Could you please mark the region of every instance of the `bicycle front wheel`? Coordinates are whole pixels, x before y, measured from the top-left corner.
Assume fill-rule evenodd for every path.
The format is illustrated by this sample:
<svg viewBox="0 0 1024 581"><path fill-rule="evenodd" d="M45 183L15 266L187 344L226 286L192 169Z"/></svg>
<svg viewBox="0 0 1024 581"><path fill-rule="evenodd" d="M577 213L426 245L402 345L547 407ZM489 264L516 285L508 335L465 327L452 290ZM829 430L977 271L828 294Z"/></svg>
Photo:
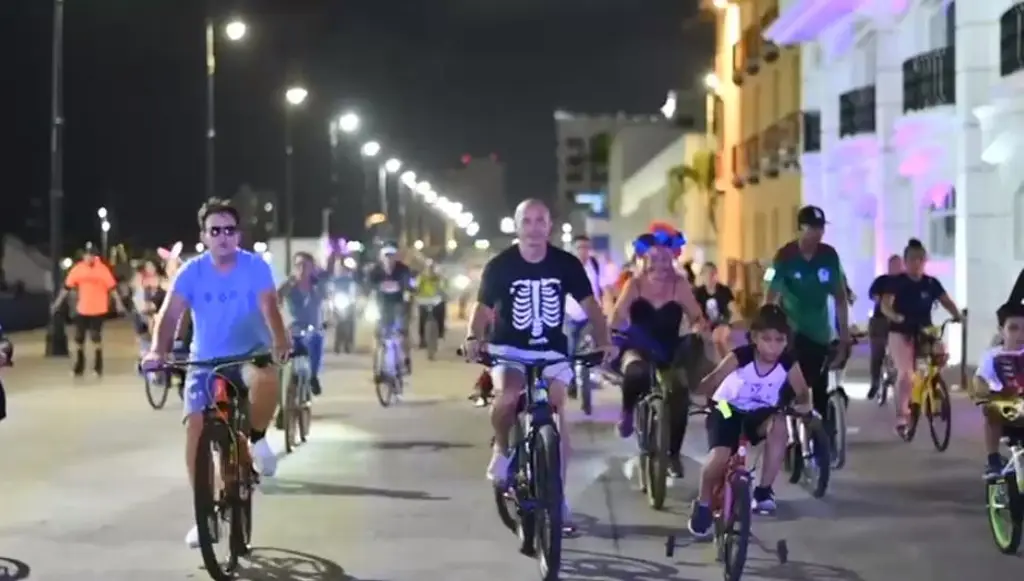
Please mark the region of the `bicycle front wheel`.
<svg viewBox="0 0 1024 581"><path fill-rule="evenodd" d="M671 422L667 412L667 403L664 397L655 397L648 408L649 418L646 426L648 431L646 435L649 443L649 453L646 467L648 484L647 489L649 505L656 510L663 509L667 492L668 464L668 452L670 445Z"/></svg>
<svg viewBox="0 0 1024 581"><path fill-rule="evenodd" d="M225 460L230 458L232 448L236 445L227 425L216 421L207 421L200 436L195 458L194 515L198 531L199 547L204 565L210 577L216 581L227 581L233 578L232 572L237 566L238 557L221 536L222 522L231 520L232 514L228 507L229 503L221 476L225 469ZM219 544L230 551L227 559L220 559L215 550ZM215 458L221 466L215 467Z"/></svg>
<svg viewBox="0 0 1024 581"><path fill-rule="evenodd" d="M828 425L831 432L831 465L833 469L840 470L845 466L847 453L847 424L845 399L837 392L833 392L830 396L828 402Z"/></svg>
<svg viewBox="0 0 1024 581"><path fill-rule="evenodd" d="M164 407L168 398L168 394L170 387L170 374L162 373L158 375L154 373L144 372L143 377L145 384L147 401L154 410L159 410ZM162 384L157 380L160 377L164 378Z"/></svg>
<svg viewBox="0 0 1024 581"><path fill-rule="evenodd" d="M946 450L950 444L952 423L951 418L951 406L949 390L941 376L936 375L933 379L929 388L925 392L923 407L924 414L928 421L930 435L936 450L942 452Z"/></svg>
<svg viewBox="0 0 1024 581"><path fill-rule="evenodd" d="M827 490L830 480L832 460L832 453L829 438L825 428L820 422L815 421L806 425L805 431L807 438L808 449L807 460L805 464L805 474L810 483L812 496L819 498L823 497Z"/></svg>
<svg viewBox="0 0 1024 581"><path fill-rule="evenodd" d="M999 551L1005 554L1015 554L1021 543L1024 518L1024 507L1014 474L1010 476L986 482L987 512L990 530L994 541Z"/></svg>
<svg viewBox="0 0 1024 581"><path fill-rule="evenodd" d="M561 474L560 437L553 424L546 424L537 429L533 450L534 494L537 504L534 521L536 529L535 537L538 550L537 555L541 574L543 581L558 581L561 562L563 521L564 493Z"/></svg>
<svg viewBox="0 0 1024 581"><path fill-rule="evenodd" d="M724 578L728 581L739 581L743 573L748 552L751 533L752 503L749 475L738 473L733 475L729 484L731 493L731 504L728 521L723 524L721 553L724 570Z"/></svg>

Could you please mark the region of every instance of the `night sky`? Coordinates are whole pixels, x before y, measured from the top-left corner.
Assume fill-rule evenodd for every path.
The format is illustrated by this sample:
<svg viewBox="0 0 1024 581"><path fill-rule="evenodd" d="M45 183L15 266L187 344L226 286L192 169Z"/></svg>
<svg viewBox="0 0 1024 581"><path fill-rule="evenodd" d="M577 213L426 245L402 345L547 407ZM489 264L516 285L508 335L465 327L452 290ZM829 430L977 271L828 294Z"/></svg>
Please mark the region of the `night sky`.
<svg viewBox="0 0 1024 581"><path fill-rule="evenodd" d="M222 45L218 52L217 105L218 124L217 192L230 196L244 183L259 189L283 189L283 88L294 81L304 84L312 96L295 121L297 235L313 235L319 232L319 211L333 192L344 201L358 195L362 184L356 155L344 165L339 192L331 191L327 118L352 106L367 120L366 129L425 176L458 163L459 155L497 153L507 163L509 198L549 197L555 187L553 110L656 112L667 90L694 83L709 65L712 32L685 24L695 13L694 0L247 0L239 2L211 2L219 14L243 13L251 30L243 45ZM67 0L65 94L65 227L68 249L98 238L97 207L107 206L114 215L115 237L150 246L195 237L195 212L204 195L204 2L193 0ZM46 241L49 137L49 82L51 7L49 0L3 0L0 4L0 45L4 50L3 130L4 210L0 215L0 228L34 242ZM343 233L357 227L352 213L333 224Z"/></svg>

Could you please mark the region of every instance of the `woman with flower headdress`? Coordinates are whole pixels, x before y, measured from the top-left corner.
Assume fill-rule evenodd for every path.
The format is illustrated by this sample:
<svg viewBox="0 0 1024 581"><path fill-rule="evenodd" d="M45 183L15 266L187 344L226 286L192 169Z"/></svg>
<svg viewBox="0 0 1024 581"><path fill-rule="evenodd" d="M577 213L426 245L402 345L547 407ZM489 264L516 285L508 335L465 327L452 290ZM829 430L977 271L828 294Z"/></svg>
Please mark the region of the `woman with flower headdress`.
<svg viewBox="0 0 1024 581"><path fill-rule="evenodd" d="M149 348L151 333L154 317L159 310L166 296L169 281L173 276L181 262L179 257L182 249L182 242L177 242L170 250L163 248L158 248L157 253L160 259L164 276L161 276L160 269L155 262L148 259L134 276L131 283L133 303L135 307L136 331L142 352L146 352Z"/></svg>
<svg viewBox="0 0 1024 581"><path fill-rule="evenodd" d="M651 388L652 367L672 371L665 374L668 405L671 411L670 472L674 477L682 477L682 464L679 456L688 418L689 395L688 384L693 386L710 367L700 335L680 336L685 316L698 327L703 325L703 315L687 278L676 270L674 263L685 244L685 237L678 230L665 223L653 223L648 232L636 238L633 245L638 264L635 274L626 282L611 314L609 325L617 335L623 353L620 368L623 378L623 393L619 432L624 439L632 434L635 407Z"/></svg>

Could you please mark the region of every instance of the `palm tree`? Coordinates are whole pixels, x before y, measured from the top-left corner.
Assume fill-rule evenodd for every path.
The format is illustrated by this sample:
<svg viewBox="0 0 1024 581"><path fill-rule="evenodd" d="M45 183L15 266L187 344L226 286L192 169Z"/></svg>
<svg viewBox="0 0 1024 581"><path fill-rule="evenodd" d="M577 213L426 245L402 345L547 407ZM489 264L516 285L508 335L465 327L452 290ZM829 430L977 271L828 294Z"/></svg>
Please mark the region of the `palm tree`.
<svg viewBox="0 0 1024 581"><path fill-rule="evenodd" d="M689 165L682 165L676 166L669 170L667 178L669 193L667 201L667 211L674 216L680 213L679 207L686 194L693 190L706 196L707 217L713 231L717 233L717 202L722 193L716 190L716 178L715 155L710 150L702 149L694 153Z"/></svg>

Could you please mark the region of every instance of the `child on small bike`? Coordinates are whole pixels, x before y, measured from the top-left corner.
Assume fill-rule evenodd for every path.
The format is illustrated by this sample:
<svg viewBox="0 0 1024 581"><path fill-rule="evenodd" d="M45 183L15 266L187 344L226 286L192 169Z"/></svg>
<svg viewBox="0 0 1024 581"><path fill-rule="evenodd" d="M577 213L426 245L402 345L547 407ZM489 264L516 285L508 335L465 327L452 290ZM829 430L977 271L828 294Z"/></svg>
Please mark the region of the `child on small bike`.
<svg viewBox="0 0 1024 581"><path fill-rule="evenodd" d="M759 512L772 513L776 508L772 486L781 468L787 444L786 424L777 413L796 398L799 412L811 413L810 392L796 359L787 349L790 329L786 315L778 305L765 305L760 309L751 326L751 343L737 348L723 358L715 370L701 381L697 393L706 395L714 390L709 403L711 410L707 420L708 444L711 453L702 471L699 498L695 501L688 528L696 538L710 537L713 524L712 503L715 489L721 485L732 457L738 449L741 437L745 437L752 446L766 440L759 482L753 493L753 508Z"/></svg>
<svg viewBox="0 0 1024 581"><path fill-rule="evenodd" d="M1024 303L1006 303L997 310L997 318L1000 329L1001 344L987 350L982 356L970 389L970 396L975 400L987 400L995 402L1000 399L1015 398L1021 396L1024 367ZM984 474L986 478L995 478L1001 474L1005 462L1000 453L1000 440L1008 430L1024 430L1024 424L1008 424L1000 412L993 407L987 406L983 410L985 421L985 444L987 455Z"/></svg>

